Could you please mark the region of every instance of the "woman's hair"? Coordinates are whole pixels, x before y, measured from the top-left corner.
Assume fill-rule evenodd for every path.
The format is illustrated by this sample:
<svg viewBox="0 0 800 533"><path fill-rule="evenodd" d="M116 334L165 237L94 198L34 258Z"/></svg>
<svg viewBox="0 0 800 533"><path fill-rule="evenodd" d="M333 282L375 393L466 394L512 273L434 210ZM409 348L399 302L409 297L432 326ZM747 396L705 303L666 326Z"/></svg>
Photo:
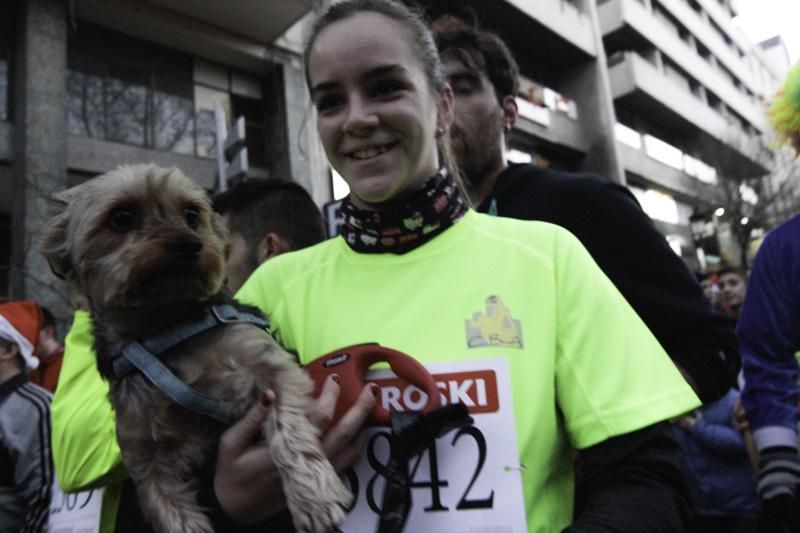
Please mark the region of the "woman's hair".
<svg viewBox="0 0 800 533"><path fill-rule="evenodd" d="M309 88L311 84L309 68L311 50L317 38L322 31L332 24L362 13L373 13L381 15L403 26L411 35L410 41L416 57L423 68L427 83L434 94L441 96L446 82L444 71L432 32L421 13L403 4L390 0L346 0L333 5L315 22L304 51L304 63L306 81ZM466 193L463 181L451 147L449 133L437 138L437 146L441 162L451 172L460 188Z"/></svg>

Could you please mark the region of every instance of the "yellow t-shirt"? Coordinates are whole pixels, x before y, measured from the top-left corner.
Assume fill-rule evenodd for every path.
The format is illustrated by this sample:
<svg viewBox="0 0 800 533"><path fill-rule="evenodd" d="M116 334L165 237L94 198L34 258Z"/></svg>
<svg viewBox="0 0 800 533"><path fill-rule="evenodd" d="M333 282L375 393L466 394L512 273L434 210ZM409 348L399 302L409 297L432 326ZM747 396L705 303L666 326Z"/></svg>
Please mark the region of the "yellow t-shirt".
<svg viewBox="0 0 800 533"><path fill-rule="evenodd" d="M489 217L470 211L460 222L426 244L404 255L354 253L340 237L272 260L260 266L236 295L241 301L261 308L270 317L273 334L286 348L297 353L302 364L341 347L373 342L411 354L425 364L503 357L508 359L520 459L529 531L560 531L571 522L574 490L569 447L581 449L689 411L700 404L661 346L571 233L550 224Z"/></svg>
<svg viewBox="0 0 800 533"><path fill-rule="evenodd" d="M65 340L65 352L59 383L51 407L52 435L52 453L59 482L65 493L103 487L104 493L100 532L109 533L114 531L117 510L121 494L121 482L128 477L116 439L114 412L108 399L108 384L99 374L92 345L93 340L90 315L86 312L76 310L72 326Z"/></svg>

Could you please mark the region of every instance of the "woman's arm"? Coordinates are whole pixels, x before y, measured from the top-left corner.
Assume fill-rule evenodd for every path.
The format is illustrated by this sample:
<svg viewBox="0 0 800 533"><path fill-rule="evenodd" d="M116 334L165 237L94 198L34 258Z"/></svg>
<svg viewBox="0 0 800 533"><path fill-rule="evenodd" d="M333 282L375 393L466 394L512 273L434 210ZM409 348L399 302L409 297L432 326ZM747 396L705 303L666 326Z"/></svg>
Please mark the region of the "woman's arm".
<svg viewBox="0 0 800 533"><path fill-rule="evenodd" d="M65 341L65 353L58 387L51 406L53 456L60 485L64 491L78 491L124 480L128 474L123 464L115 433L115 416L108 398L108 385L98 373L92 343L91 318L85 311L76 311L73 323Z"/></svg>

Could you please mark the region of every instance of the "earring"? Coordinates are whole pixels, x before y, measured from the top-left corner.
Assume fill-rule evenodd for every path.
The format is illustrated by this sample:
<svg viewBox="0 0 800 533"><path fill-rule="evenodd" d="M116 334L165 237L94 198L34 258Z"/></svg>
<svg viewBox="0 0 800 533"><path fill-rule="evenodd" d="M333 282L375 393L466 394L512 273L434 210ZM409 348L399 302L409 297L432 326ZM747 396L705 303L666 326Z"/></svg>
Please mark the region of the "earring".
<svg viewBox="0 0 800 533"><path fill-rule="evenodd" d="M436 137L439 138L443 136L446 132L446 129L442 126L441 126L436 129Z"/></svg>

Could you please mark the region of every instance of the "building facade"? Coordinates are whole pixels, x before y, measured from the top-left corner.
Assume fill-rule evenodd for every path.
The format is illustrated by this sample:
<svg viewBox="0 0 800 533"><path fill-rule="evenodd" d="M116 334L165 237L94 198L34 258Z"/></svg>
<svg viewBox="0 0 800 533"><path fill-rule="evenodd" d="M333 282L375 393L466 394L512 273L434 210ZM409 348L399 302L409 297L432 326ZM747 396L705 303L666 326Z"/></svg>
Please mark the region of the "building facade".
<svg viewBox="0 0 800 533"><path fill-rule="evenodd" d="M253 2L170 0L16 0L0 4L0 298L34 297L55 308L66 309L66 297L36 249L35 242L49 195L125 163L151 162L180 168L211 190L216 181L214 105L221 105L230 117L245 116L251 175L291 177L306 186L320 205L333 197L330 173L315 133L303 74L302 44L315 12L331 2L319 0L265 0ZM767 128L765 103L781 82L761 48L748 42L732 23L735 10L729 0L423 0L416 2L431 13L470 10L483 26L501 34L519 61L523 81L518 100L521 116L511 137L512 158L565 169L603 174L629 186L676 250L691 266L699 266L695 247L713 220L717 189L724 180L764 175L770 167L771 155L761 139ZM725 255L707 242L707 256Z"/></svg>
<svg viewBox="0 0 800 533"><path fill-rule="evenodd" d="M180 0L127 1L85 0L22 0L0 3L0 298L34 297L57 310L67 310L67 297L36 248L37 233L46 215L47 198L52 194L123 164L154 162L162 166L177 166L208 189L214 189L217 174L214 106L221 106L229 117L244 116L251 175L292 177L308 188L320 204L330 198L330 177L315 132L308 124L309 108L301 57L304 17L312 18L314 3L310 0L270 0L240 3L232 10L227 2Z"/></svg>

